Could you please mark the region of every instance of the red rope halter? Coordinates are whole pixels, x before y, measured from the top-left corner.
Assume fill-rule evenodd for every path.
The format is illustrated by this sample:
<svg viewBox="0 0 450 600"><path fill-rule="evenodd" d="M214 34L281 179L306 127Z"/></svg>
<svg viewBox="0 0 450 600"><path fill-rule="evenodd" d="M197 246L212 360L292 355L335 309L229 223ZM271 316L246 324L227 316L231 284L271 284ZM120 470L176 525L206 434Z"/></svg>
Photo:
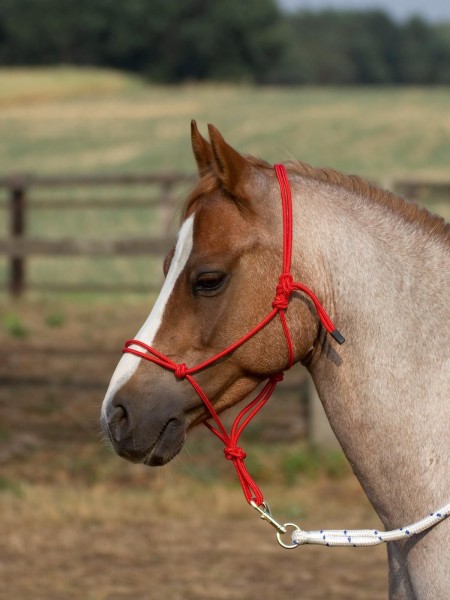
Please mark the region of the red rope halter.
<svg viewBox="0 0 450 600"><path fill-rule="evenodd" d="M224 452L226 459L231 460L235 466L245 497L249 503L254 502L258 507L264 503L263 494L246 469L244 462L246 454L238 445L239 439L244 429L270 398L278 382L283 380L283 373L272 375L259 394L237 415L229 435L212 404L192 375L202 370L236 350L261 330L278 314L281 322L288 349L288 369L294 364L294 349L285 314L294 291L301 291L307 294L313 302L320 320L325 328L340 345L344 342L344 338L335 327L320 302L310 289L301 283L294 282L291 272L293 228L291 192L285 166L278 164L274 166L280 187L283 217L283 271L279 278L271 312L249 332L237 341L212 357L193 367L189 367L184 363L177 364L153 348L138 340L128 340L122 351L127 352L159 365L164 368L172 371L178 380L187 379L207 408L217 427L207 422L205 424L225 445ZM139 346L143 351L130 348L133 345Z"/></svg>

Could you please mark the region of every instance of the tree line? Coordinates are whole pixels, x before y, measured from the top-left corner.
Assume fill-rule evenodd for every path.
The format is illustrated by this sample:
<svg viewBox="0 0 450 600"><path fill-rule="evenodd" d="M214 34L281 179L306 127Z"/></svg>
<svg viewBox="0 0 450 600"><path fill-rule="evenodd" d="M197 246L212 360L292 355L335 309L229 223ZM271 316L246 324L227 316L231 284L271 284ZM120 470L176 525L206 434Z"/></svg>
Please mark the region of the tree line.
<svg viewBox="0 0 450 600"><path fill-rule="evenodd" d="M207 80L252 82L260 84L450 84L450 25L434 25L417 18L398 23L382 11L301 11L289 14L282 12L274 0L129 0L122 2L110 0L0 0L0 65L41 65L64 64L105 66L137 73L154 81L170 83Z"/></svg>

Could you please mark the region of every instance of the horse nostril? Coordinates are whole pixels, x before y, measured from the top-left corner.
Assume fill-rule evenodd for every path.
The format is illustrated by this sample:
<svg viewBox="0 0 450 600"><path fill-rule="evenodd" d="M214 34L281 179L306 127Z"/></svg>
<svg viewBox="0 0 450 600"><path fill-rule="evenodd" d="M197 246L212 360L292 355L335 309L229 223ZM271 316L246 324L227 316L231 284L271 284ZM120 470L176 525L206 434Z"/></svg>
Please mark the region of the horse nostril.
<svg viewBox="0 0 450 600"><path fill-rule="evenodd" d="M128 415L127 411L124 406L120 404L116 406L114 413L115 418L116 418L119 423L125 420L125 421L128 420Z"/></svg>
<svg viewBox="0 0 450 600"><path fill-rule="evenodd" d="M109 421L109 427L112 435L115 441L118 442L127 434L129 426L129 416L127 411L122 404L117 404L114 408L110 416Z"/></svg>

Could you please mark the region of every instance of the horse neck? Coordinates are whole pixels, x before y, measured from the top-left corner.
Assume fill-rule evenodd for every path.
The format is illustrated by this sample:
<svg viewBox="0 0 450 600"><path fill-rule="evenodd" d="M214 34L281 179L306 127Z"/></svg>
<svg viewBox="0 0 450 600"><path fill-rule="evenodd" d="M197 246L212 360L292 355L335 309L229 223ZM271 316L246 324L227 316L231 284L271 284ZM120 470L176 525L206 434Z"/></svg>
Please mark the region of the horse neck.
<svg viewBox="0 0 450 600"><path fill-rule="evenodd" d="M295 232L294 267L323 300L334 321L348 341L339 349L325 336L320 337L308 365L330 422L348 459L374 507L387 525L417 516L448 500L448 424L450 416L448 407L449 365L444 363L448 332L448 274L443 267L446 250L443 242L439 242L374 201L364 201L349 192L303 180L295 201Z"/></svg>

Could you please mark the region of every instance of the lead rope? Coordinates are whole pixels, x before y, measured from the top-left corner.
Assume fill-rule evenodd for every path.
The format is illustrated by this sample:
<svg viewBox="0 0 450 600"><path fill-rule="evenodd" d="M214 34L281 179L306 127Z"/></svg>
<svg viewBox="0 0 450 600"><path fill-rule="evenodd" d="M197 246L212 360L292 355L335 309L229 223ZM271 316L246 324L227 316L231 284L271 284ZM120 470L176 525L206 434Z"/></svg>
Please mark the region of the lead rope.
<svg viewBox="0 0 450 600"><path fill-rule="evenodd" d="M288 368L292 368L294 361L294 349L285 314L293 293L299 291L307 294L312 301L323 326L340 345L344 342L344 338L336 328L318 299L308 287L294 280L291 273L292 244L293 234L292 201L290 187L284 165L277 164L274 168L280 185L283 219L283 271L279 278L271 312L253 329L237 341L214 356L193 367L189 367L184 363L176 363L152 347L139 340L128 340L124 345L123 352L133 354L173 372L176 378L180 380L187 379L203 402L215 423L216 427L207 422L205 424L224 444L224 457L233 462L247 502L259 513L262 518L276 528L278 541L284 548L294 548L301 544L310 543L329 545L370 545L390 540L384 539L366 544L368 537L372 540L372 532L346 532L314 532L305 532L293 523L280 524L272 516L269 505L264 501L263 493L248 472L245 465L246 452L238 445L240 436L248 424L267 402L275 390L277 383L283 379L283 372L271 376L255 399L248 404L237 416L229 434L223 425L215 408L192 375L204 369L233 352L264 328L278 313L286 341L288 353ZM428 524L421 531L448 516L450 505L447 506L423 520ZM288 527L293 528L292 544L284 543L281 536L286 534ZM354 544L349 543L348 538L357 540ZM409 534L418 524L408 528ZM383 532L383 536L393 532ZM345 544L342 536L347 537ZM430 519L437 519L429 523Z"/></svg>
<svg viewBox="0 0 450 600"><path fill-rule="evenodd" d="M389 531L367 530L333 530L305 531L296 525L288 523L283 526L285 531L277 530L277 538L280 544L286 548L295 548L304 544L312 544L328 546L363 547L379 545L379 544L401 540L411 537L429 529L445 519L450 515L450 502L435 512L430 514L413 524ZM291 537L292 544L285 544L281 538L281 534L286 533L288 527L294 527Z"/></svg>

